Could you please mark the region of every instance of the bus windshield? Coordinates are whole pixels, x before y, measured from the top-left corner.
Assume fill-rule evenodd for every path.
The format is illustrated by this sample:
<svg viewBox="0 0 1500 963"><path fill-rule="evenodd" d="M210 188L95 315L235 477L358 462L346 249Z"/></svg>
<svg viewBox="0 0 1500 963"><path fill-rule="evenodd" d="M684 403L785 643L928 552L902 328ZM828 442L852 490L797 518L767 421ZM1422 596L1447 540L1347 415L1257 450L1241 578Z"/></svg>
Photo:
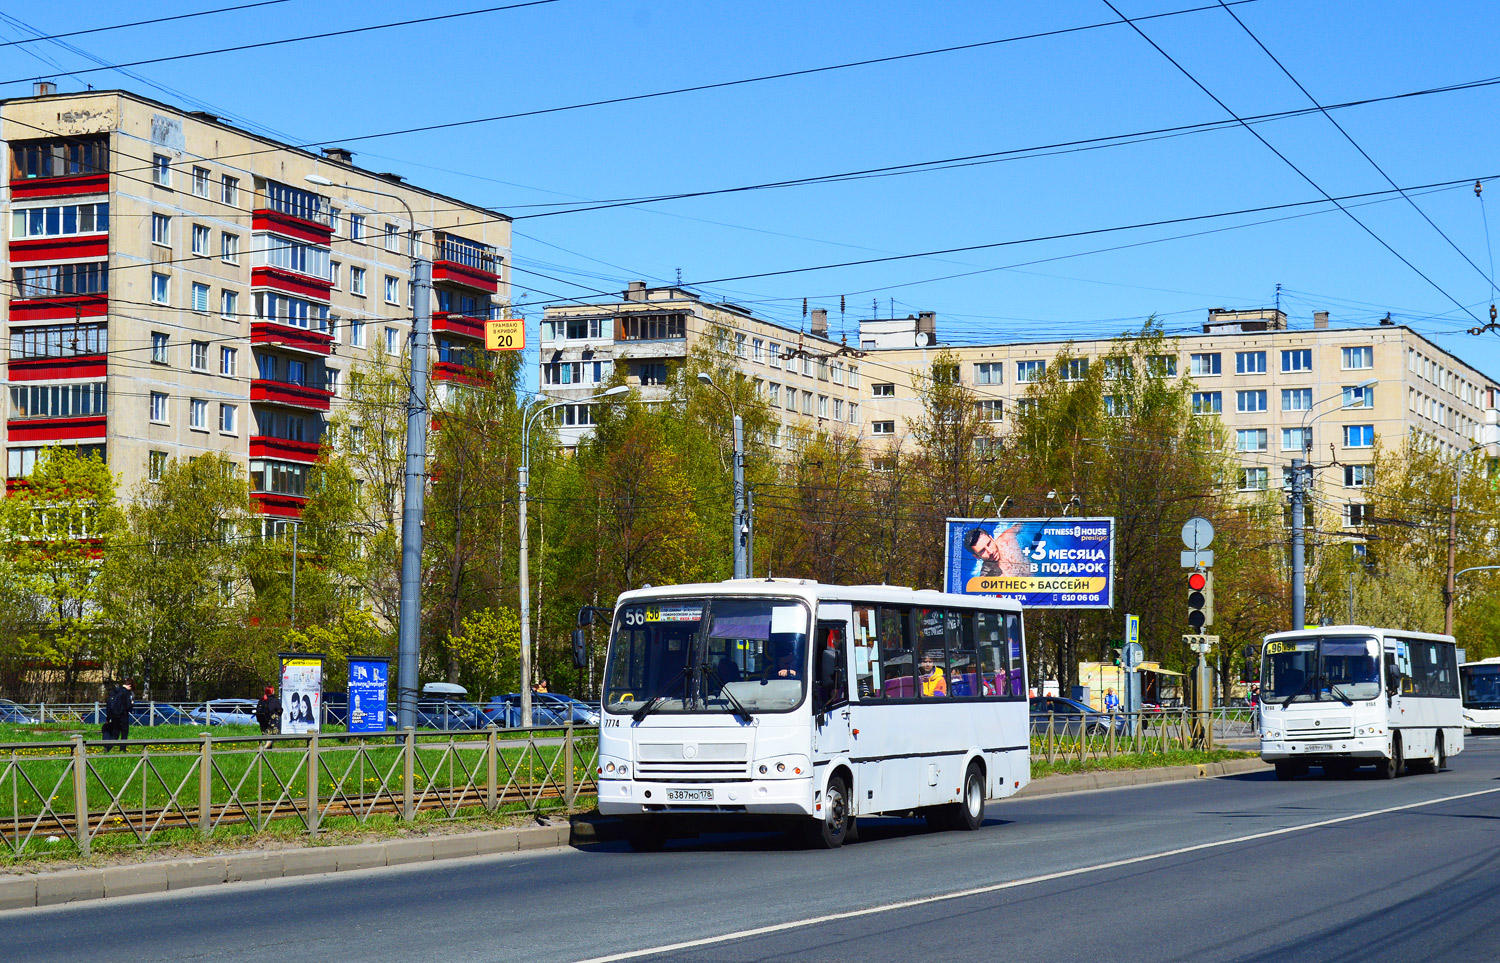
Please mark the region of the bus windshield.
<svg viewBox="0 0 1500 963"><path fill-rule="evenodd" d="M807 684L810 613L805 604L791 599L761 598L680 598L623 605L617 613L606 669L603 700L607 710L616 713L649 712L785 712L801 704Z"/></svg>
<svg viewBox="0 0 1500 963"><path fill-rule="evenodd" d="M1288 704L1294 701L1356 701L1374 699L1380 695L1379 643L1374 638L1341 636L1337 637L1288 639L1269 642L1265 648L1261 680L1262 700L1272 704Z"/></svg>
<svg viewBox="0 0 1500 963"><path fill-rule="evenodd" d="M1486 709L1500 709L1500 663L1460 665L1460 673L1462 684L1462 701L1465 708Z"/></svg>

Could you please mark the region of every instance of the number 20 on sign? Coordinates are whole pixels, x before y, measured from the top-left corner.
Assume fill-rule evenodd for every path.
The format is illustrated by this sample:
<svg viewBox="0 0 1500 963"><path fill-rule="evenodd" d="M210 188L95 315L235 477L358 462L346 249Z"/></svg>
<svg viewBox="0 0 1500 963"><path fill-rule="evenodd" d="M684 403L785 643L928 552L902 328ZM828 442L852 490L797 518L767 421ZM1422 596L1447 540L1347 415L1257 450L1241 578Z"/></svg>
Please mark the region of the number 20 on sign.
<svg viewBox="0 0 1500 963"><path fill-rule="evenodd" d="M520 350L525 347L525 328L523 319L503 319L486 322L486 349L492 351Z"/></svg>

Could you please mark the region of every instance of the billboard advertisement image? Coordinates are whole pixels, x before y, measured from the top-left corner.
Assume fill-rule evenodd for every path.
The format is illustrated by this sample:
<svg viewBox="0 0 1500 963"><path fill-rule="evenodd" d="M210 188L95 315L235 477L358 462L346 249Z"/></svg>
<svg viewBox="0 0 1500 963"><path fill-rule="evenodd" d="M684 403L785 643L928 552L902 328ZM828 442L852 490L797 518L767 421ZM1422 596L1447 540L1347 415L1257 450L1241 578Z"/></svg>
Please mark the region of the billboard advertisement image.
<svg viewBox="0 0 1500 963"><path fill-rule="evenodd" d="M389 726L387 702L389 658L350 657L348 664L348 684L347 689L348 707L347 732L386 732Z"/></svg>
<svg viewBox="0 0 1500 963"><path fill-rule="evenodd" d="M323 657L317 654L283 653L281 657L281 698L283 709L280 732L285 733L305 733L320 730L321 710Z"/></svg>
<svg viewBox="0 0 1500 963"><path fill-rule="evenodd" d="M945 560L945 590L952 593L997 596L1016 600L1029 607L1058 608L1111 608L1113 603L1114 518L1055 518L1039 519L948 519Z"/></svg>

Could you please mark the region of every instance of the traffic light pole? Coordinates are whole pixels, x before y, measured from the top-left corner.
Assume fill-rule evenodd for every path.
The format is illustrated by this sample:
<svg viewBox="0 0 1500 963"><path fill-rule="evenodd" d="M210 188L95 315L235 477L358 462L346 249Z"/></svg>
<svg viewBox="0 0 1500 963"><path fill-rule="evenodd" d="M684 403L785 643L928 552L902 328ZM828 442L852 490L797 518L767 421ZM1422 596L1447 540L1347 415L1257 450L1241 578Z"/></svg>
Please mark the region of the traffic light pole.
<svg viewBox="0 0 1500 963"><path fill-rule="evenodd" d="M1304 493L1304 483L1305 461L1295 457L1292 461L1291 484L1292 541L1292 630L1301 630L1305 624Z"/></svg>

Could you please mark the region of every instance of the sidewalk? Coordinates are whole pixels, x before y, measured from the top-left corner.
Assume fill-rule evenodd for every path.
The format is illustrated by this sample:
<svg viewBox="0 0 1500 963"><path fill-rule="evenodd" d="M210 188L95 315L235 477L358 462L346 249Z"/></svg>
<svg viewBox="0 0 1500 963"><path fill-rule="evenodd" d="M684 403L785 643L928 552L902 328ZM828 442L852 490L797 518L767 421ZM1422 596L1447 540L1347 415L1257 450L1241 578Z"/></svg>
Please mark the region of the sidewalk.
<svg viewBox="0 0 1500 963"><path fill-rule="evenodd" d="M96 868L45 870L30 873L0 874L0 911L170 891L225 883L331 873L467 857L613 842L622 838L620 820L584 813L566 820L559 817L539 826L372 842L247 852L201 857L165 859ZM1016 795L1026 797L1145 785L1268 770L1269 766L1255 758L1225 762L1154 769L1104 771L1045 777L1029 784Z"/></svg>

